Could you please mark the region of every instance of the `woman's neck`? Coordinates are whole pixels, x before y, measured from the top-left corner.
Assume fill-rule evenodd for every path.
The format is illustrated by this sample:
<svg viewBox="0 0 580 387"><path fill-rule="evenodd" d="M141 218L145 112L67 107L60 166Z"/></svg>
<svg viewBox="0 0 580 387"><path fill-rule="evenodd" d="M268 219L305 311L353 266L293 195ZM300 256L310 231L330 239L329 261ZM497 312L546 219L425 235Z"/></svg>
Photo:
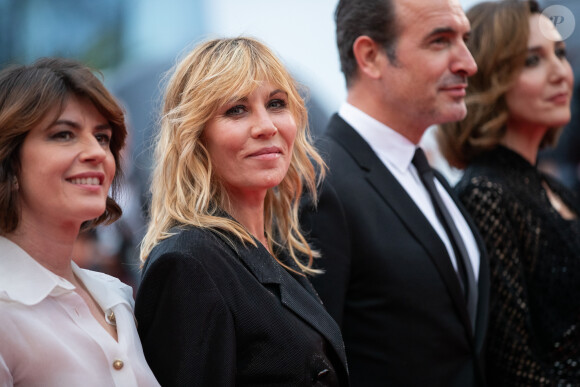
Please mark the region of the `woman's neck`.
<svg viewBox="0 0 580 387"><path fill-rule="evenodd" d="M72 283L76 282L73 275L71 263L73 247L79 232L80 226L72 226L52 227L45 225L43 226L33 222L28 222L24 219L22 219L17 229L13 232L4 236L18 245L40 264L55 274L60 276L68 280Z"/></svg>
<svg viewBox="0 0 580 387"><path fill-rule="evenodd" d="M510 125L508 124L506 132L500 143L520 155L533 165L536 164L537 157L541 142L548 129L547 127L537 126L522 126Z"/></svg>
<svg viewBox="0 0 580 387"><path fill-rule="evenodd" d="M230 207L227 211L241 224L259 241L267 248L267 240L265 235L264 222L264 209L265 191L263 194L255 195L246 195L240 196L230 195Z"/></svg>

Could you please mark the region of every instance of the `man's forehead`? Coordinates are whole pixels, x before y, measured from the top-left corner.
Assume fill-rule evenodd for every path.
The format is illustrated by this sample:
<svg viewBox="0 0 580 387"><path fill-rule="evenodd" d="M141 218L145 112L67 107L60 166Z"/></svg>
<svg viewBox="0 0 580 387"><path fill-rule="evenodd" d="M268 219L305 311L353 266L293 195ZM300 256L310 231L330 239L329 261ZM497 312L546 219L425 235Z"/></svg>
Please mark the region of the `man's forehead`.
<svg viewBox="0 0 580 387"><path fill-rule="evenodd" d="M422 10L427 10L431 11L433 10L452 11L464 13L461 5L459 0L393 0L393 4L397 10L397 8L404 9L410 9L415 12L419 12Z"/></svg>
<svg viewBox="0 0 580 387"><path fill-rule="evenodd" d="M454 31L461 34L467 33L470 29L469 22L458 0L394 0L396 14L401 31L410 30L420 30L428 34L437 30L447 30L449 33Z"/></svg>

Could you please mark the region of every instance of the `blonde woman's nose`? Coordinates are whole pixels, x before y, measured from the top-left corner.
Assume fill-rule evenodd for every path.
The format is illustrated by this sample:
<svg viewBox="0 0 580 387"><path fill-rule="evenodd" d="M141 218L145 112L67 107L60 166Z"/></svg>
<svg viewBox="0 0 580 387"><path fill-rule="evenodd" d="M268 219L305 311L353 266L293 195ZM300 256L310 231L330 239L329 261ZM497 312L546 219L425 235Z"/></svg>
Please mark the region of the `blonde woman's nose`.
<svg viewBox="0 0 580 387"><path fill-rule="evenodd" d="M272 118L266 109L260 109L254 113L255 115L252 130L252 137L270 137L276 134L278 130L273 121Z"/></svg>

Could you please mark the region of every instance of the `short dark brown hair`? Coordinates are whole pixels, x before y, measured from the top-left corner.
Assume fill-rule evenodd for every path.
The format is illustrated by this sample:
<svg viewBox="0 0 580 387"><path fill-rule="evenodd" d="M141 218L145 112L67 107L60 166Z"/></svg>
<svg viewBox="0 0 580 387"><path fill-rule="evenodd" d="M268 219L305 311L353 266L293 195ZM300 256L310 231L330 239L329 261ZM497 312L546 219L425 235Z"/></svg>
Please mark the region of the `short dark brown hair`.
<svg viewBox="0 0 580 387"><path fill-rule="evenodd" d="M122 172L120 166L120 152L124 146L127 133L124 111L102 83L88 67L74 60L59 58L42 58L30 65L13 65L0 71L0 214L0 235L14 231L17 227L20 219L20 209L17 191L14 184L20 173L20 149L28 133L56 109L64 109L67 98L74 96L87 98L108 121L112 128L110 148L115 160L116 170L112 186L113 197L118 190ZM122 210L112 197L107 197L106 210L100 217L83 223L83 230L105 222L110 224L121 216Z"/></svg>
<svg viewBox="0 0 580 387"><path fill-rule="evenodd" d="M348 88L357 73L357 63L353 51L353 45L356 39L361 36L368 36L385 49L388 59L394 62L396 58L396 45L398 37L398 31L395 6L392 0L340 0L335 11L336 39L341 65L341 69L345 77Z"/></svg>

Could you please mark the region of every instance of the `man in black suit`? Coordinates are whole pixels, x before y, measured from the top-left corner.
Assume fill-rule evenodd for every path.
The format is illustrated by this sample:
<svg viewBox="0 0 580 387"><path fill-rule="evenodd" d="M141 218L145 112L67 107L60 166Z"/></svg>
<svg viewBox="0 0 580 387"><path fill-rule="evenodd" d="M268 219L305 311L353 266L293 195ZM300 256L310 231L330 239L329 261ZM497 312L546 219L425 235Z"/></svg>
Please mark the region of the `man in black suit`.
<svg viewBox="0 0 580 387"><path fill-rule="evenodd" d="M335 10L337 42L348 91L347 101L332 118L319 144L329 166L329 174L321 189L319 205L303 207L302 222L313 244L322 254L319 264L327 273L315 278L313 282L331 315L339 322L343 333L353 386L484 386L480 360L487 320L489 284L487 261L481 239L448 185L438 173L434 180L430 167L425 163L441 206L437 205L415 166L415 152L426 129L431 125L463 119L466 113L464 98L468 77L477 71L476 65L465 44L471 28L457 0L341 0Z"/></svg>

